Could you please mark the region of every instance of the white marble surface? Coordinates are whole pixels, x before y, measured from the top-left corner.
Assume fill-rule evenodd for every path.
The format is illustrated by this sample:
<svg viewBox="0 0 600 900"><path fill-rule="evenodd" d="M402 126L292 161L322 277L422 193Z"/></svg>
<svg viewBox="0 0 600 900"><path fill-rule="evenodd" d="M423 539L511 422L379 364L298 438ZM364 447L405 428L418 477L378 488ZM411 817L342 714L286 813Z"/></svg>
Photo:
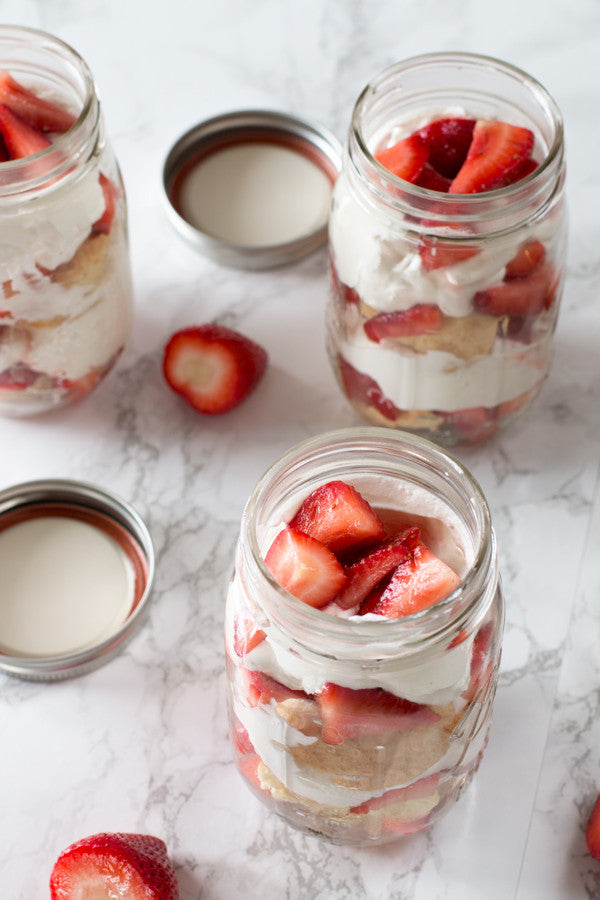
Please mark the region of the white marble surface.
<svg viewBox="0 0 600 900"><path fill-rule="evenodd" d="M145 830L165 838L176 867L182 900L248 898L413 898L417 900L573 900L600 896L600 867L585 852L583 828L600 782L600 469L600 178L596 170L600 140L600 5L595 2L487 0L303 0L230 0L149 4L134 0L2 0L0 19L48 29L74 45L94 70L128 192L137 313L133 339L113 374L83 404L36 421L1 421L0 487L35 477L73 476L113 489L132 502L147 520L157 547L158 567L150 618L123 654L96 673L62 684L31 684L0 675L0 894L4 900L39 900L48 896L47 879L57 853L75 839L100 830ZM201 118L238 108L270 107L318 120L343 138L354 99L368 79L389 63L424 51L463 49L497 55L530 71L553 93L565 115L572 231L568 276L552 372L526 420L484 446L461 453L488 495L496 528L508 610L502 670L488 751L472 786L450 814L430 832L385 849L345 850L295 832L265 811L245 787L230 760L225 717L222 630L224 596L242 505L257 478L278 453L311 434L357 422L338 394L325 356L323 314L328 276L324 251L285 269L255 275L227 270L197 257L171 230L161 207L160 168L171 141ZM233 414L213 421L198 417L165 388L160 371L162 348L171 330L211 318L238 328L266 346L272 365L257 393Z"/></svg>

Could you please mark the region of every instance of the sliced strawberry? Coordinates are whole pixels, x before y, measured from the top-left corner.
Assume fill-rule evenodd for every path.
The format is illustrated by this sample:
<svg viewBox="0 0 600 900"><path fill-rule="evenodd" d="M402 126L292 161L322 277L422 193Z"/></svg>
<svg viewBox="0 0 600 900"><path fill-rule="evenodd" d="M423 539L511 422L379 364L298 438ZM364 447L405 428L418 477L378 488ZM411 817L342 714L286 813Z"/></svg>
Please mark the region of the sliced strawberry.
<svg viewBox="0 0 600 900"><path fill-rule="evenodd" d="M264 349L246 337L228 328L215 324L208 324L184 329L173 334L166 346L163 359L163 373L170 387L197 411L210 416L229 411L241 403L257 385L267 367L267 355Z"/></svg>
<svg viewBox="0 0 600 900"><path fill-rule="evenodd" d="M471 658L469 685L463 694L470 704L490 681L493 665L491 654L491 646L494 635L494 622L486 622L479 629L474 639Z"/></svg>
<svg viewBox="0 0 600 900"><path fill-rule="evenodd" d="M390 790L378 797L371 798L358 806L351 808L350 812L357 814L363 814L384 808L396 803L429 797L436 792L439 782L439 772L419 779L411 784Z"/></svg>
<svg viewBox="0 0 600 900"><path fill-rule="evenodd" d="M258 627L254 619L246 607L239 607L234 623L233 648L238 657L243 657L262 642L266 637L265 632Z"/></svg>
<svg viewBox="0 0 600 900"><path fill-rule="evenodd" d="M255 753L255 750L248 733L246 729L236 717L230 727L230 733L233 744L240 755Z"/></svg>
<svg viewBox="0 0 600 900"><path fill-rule="evenodd" d="M8 161L10 158L4 139L0 136L0 163Z"/></svg>
<svg viewBox="0 0 600 900"><path fill-rule="evenodd" d="M373 588L367 595L361 603L357 613L360 615L365 615L373 612L377 606L381 597L389 582L389 579L384 579Z"/></svg>
<svg viewBox="0 0 600 900"><path fill-rule="evenodd" d="M277 703L294 698L301 698L305 699L307 696L305 692L291 689L267 675L258 671L254 671L244 670L244 677L247 683L248 691L248 696L251 706L255 706L259 704L265 705L269 705L272 699Z"/></svg>
<svg viewBox="0 0 600 900"><path fill-rule="evenodd" d="M326 743L338 744L345 740L372 734L380 734L403 731L425 726L437 721L440 717L427 706L421 705L389 693L380 688L352 689L327 682L316 696L323 725L323 739Z"/></svg>
<svg viewBox="0 0 600 900"><path fill-rule="evenodd" d="M429 152L426 144L416 133L401 140L392 146L381 150L375 153L375 157L380 164L397 177L410 182L415 182L418 178L428 160Z"/></svg>
<svg viewBox="0 0 600 900"><path fill-rule="evenodd" d="M307 535L288 527L278 534L265 556L265 564L280 585L297 598L315 608L322 608L334 599L347 581L342 567L335 556L324 544Z"/></svg>
<svg viewBox="0 0 600 900"><path fill-rule="evenodd" d="M545 308L549 291L553 281L554 270L550 263L540 263L527 277L517 277L497 284L476 293L474 299L474 305L480 312L495 316L519 316L536 315Z"/></svg>
<svg viewBox="0 0 600 900"><path fill-rule="evenodd" d="M0 389L15 391L22 390L32 385L40 377L41 373L33 370L24 363L19 362L14 364L10 367L0 372Z"/></svg>
<svg viewBox="0 0 600 900"><path fill-rule="evenodd" d="M1 70L0 75L0 103L4 104L26 121L43 132L65 132L75 123L76 117L71 113L50 101L39 97L19 83L11 76L7 70Z"/></svg>
<svg viewBox="0 0 600 900"><path fill-rule="evenodd" d="M259 767L261 760L257 753L249 753L239 757L237 761L238 768L240 772L253 786L259 790L264 790L262 786L258 772Z"/></svg>
<svg viewBox="0 0 600 900"><path fill-rule="evenodd" d="M0 103L0 131L11 159L21 159L32 155L45 149L50 146L50 141L37 129L18 116L7 106Z"/></svg>
<svg viewBox="0 0 600 900"><path fill-rule="evenodd" d="M478 248L438 238L422 236L419 243L419 253L424 270L431 271L442 267L447 268L471 258L479 253Z"/></svg>
<svg viewBox="0 0 600 900"><path fill-rule="evenodd" d="M586 842L589 852L595 859L600 860L600 794L596 800L588 820L585 833Z"/></svg>
<svg viewBox="0 0 600 900"><path fill-rule="evenodd" d="M406 529L367 554L344 570L347 580L343 589L336 598L336 602L342 609L349 609L363 602L373 588L402 563L409 559L420 539L420 530L416 527L411 527Z"/></svg>
<svg viewBox="0 0 600 900"><path fill-rule="evenodd" d="M408 559L397 567L373 612L388 618L396 618L412 614L431 606L451 593L460 583L460 578L450 567L432 553L423 543L419 542L413 549Z"/></svg>
<svg viewBox="0 0 600 900"><path fill-rule="evenodd" d="M526 159L516 171L513 176L512 181L514 183L521 180L536 170L539 165L532 157Z"/></svg>
<svg viewBox="0 0 600 900"><path fill-rule="evenodd" d="M497 430L497 423L493 410L481 406L446 412L440 412L449 426L458 432L462 441L467 442L476 442L489 436Z"/></svg>
<svg viewBox="0 0 600 900"><path fill-rule="evenodd" d="M432 167L441 175L448 179L452 179L457 175L467 156L472 139L475 120L462 118L443 118L432 122L417 132L429 149L429 161Z"/></svg>
<svg viewBox="0 0 600 900"><path fill-rule="evenodd" d="M448 192L456 194L478 193L496 189L511 183L518 178L524 163L530 156L534 142L533 133L528 129L498 121L478 120L475 125L471 144L465 160L460 170L453 180Z"/></svg>
<svg viewBox="0 0 600 900"><path fill-rule="evenodd" d="M58 858L53 868L50 879L50 890L51 900L78 900L95 897L126 897L130 900L177 900L179 894L175 872L168 858L166 845L157 837L141 834L113 833L102 833L87 837L68 847Z"/></svg>
<svg viewBox="0 0 600 900"><path fill-rule="evenodd" d="M440 174L430 165L426 164L415 182L419 186L431 190L447 193L451 183L450 179L446 178Z"/></svg>
<svg viewBox="0 0 600 900"><path fill-rule="evenodd" d="M546 251L544 244L537 240L532 240L526 242L520 246L516 254L507 264L505 270L505 280L528 277L541 264L545 257Z"/></svg>
<svg viewBox="0 0 600 900"><path fill-rule="evenodd" d="M92 226L92 232L96 234L98 233L109 234L115 214L117 201L119 196L119 192L115 184L102 173L100 173L99 178L100 184L103 191L105 206L103 214Z"/></svg>
<svg viewBox="0 0 600 900"><path fill-rule="evenodd" d="M418 304L408 309L381 313L367 320L364 325L365 332L372 341L379 342L386 338L391 338L411 336L436 332L442 329L443 323L443 314L437 304Z"/></svg>
<svg viewBox="0 0 600 900"><path fill-rule="evenodd" d="M390 421L395 421L400 415L400 410L384 395L376 381L369 376L357 370L341 356L338 356L338 367L342 384L345 392L351 401L360 404L364 404L376 408L380 414Z"/></svg>
<svg viewBox="0 0 600 900"><path fill-rule="evenodd" d="M329 548L334 554L376 543L384 538L385 532L383 524L368 502L350 485L338 480L329 482L317 488L306 498L289 524L291 528L315 538Z"/></svg>

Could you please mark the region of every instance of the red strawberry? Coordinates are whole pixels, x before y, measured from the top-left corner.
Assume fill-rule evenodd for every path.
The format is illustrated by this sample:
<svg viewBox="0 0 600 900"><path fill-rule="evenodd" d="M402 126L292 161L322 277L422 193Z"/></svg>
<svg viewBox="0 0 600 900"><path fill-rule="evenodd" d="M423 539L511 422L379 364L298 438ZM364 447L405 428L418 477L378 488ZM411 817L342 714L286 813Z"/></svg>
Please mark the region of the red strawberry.
<svg viewBox="0 0 600 900"><path fill-rule="evenodd" d="M440 174L430 165L426 164L415 182L418 186L426 188L430 190L447 193L449 189L451 181Z"/></svg>
<svg viewBox="0 0 600 900"><path fill-rule="evenodd" d="M359 615L365 615L373 612L379 602L379 601L389 582L389 579L384 579L370 591L361 603L358 612Z"/></svg>
<svg viewBox="0 0 600 900"><path fill-rule="evenodd" d="M531 274L541 263L544 260L546 252L545 246L538 240L533 240L524 243L519 248L516 255L507 264L505 270L505 280L511 280L517 278L524 278Z"/></svg>
<svg viewBox="0 0 600 900"><path fill-rule="evenodd" d="M471 658L469 684L463 694L469 703L473 702L481 690L487 686L492 673L493 663L491 656L491 646L494 635L494 622L487 622L480 627L474 639Z"/></svg>
<svg viewBox="0 0 600 900"><path fill-rule="evenodd" d="M516 316L536 315L545 308L549 292L553 281L554 273L553 267L548 263L541 263L526 277L516 277L492 286L476 293L473 301L475 308L481 312L496 316L501 316L505 315Z"/></svg>
<svg viewBox="0 0 600 900"><path fill-rule="evenodd" d="M50 146L50 141L37 129L18 116L7 106L0 103L0 131L11 159L21 159L32 155Z"/></svg>
<svg viewBox="0 0 600 900"><path fill-rule="evenodd" d="M386 338L404 337L435 332L440 330L443 325L443 314L438 306L434 304L418 304L408 309L381 313L367 320L364 325L365 332L371 340L378 342Z"/></svg>
<svg viewBox="0 0 600 900"><path fill-rule="evenodd" d="M16 81L6 70L1 70L0 75L0 103L4 104L26 121L38 129L45 132L66 132L75 122L77 117L52 102L37 96L31 91Z"/></svg>
<svg viewBox="0 0 600 900"><path fill-rule="evenodd" d="M411 527L406 529L367 554L344 570L347 580L344 587L336 598L336 602L342 609L349 609L363 602L373 588L402 563L409 559L420 539L420 530L416 527Z"/></svg>
<svg viewBox="0 0 600 900"><path fill-rule="evenodd" d="M234 623L233 648L235 652L238 656L243 657L262 642L266 636L263 630L258 627L254 619L248 610L244 606L238 610Z"/></svg>
<svg viewBox="0 0 600 900"><path fill-rule="evenodd" d="M341 356L338 356L338 367L343 388L349 399L355 403L368 405L377 409L382 416L391 421L395 421L400 416L400 410L382 392L380 387L374 379L356 369Z"/></svg>
<svg viewBox="0 0 600 900"><path fill-rule="evenodd" d="M409 558L397 567L373 612L389 618L396 618L414 613L431 606L451 593L460 583L460 579L453 570L433 554L423 543L419 542L413 550Z"/></svg>
<svg viewBox="0 0 600 900"><path fill-rule="evenodd" d="M73 844L60 854L53 868L50 879L50 900L78 900L95 897L126 897L130 900L177 900L179 893L175 873L168 857L166 845L159 838L149 835L121 833L102 833L87 837Z"/></svg>
<svg viewBox="0 0 600 900"><path fill-rule="evenodd" d="M456 243L439 238L426 237L422 236L419 243L419 253L424 270L431 271L443 267L449 267L473 257L479 252L478 248Z"/></svg>
<svg viewBox="0 0 600 900"><path fill-rule="evenodd" d="M463 165L451 184L449 193L464 194L477 193L495 189L511 183L518 178L524 163L530 156L534 142L533 133L528 129L497 121L478 120L475 125L471 144Z"/></svg>
<svg viewBox="0 0 600 900"><path fill-rule="evenodd" d="M342 481L331 481L317 488L306 498L289 524L292 529L311 536L325 545L335 554L374 543L383 539L385 535L383 524L368 502L350 485Z"/></svg>
<svg viewBox="0 0 600 900"><path fill-rule="evenodd" d="M243 670L248 689L248 696L251 706L255 706L259 704L268 705L272 699L277 703L293 698L306 698L307 696L303 691L291 689L274 679L259 671L255 671Z"/></svg>
<svg viewBox="0 0 600 900"><path fill-rule="evenodd" d="M183 329L173 334L166 346L163 361L163 373L170 387L199 412L209 415L221 414L232 409L242 402L255 387L264 373L267 363L267 355L264 349L246 337L228 328L215 324L206 324Z"/></svg>
<svg viewBox="0 0 600 900"><path fill-rule="evenodd" d="M351 808L351 812L357 814L367 813L384 808L399 802L429 797L436 792L439 782L439 773L435 773L421 778L414 782L406 786L389 790L382 795L378 797L371 798L358 806Z"/></svg>
<svg viewBox="0 0 600 900"><path fill-rule="evenodd" d="M323 725L323 739L326 743L338 744L347 739L353 739L364 735L397 732L425 726L437 721L439 717L429 707L418 704L387 692L380 688L352 689L327 682L316 696Z"/></svg>
<svg viewBox="0 0 600 900"><path fill-rule="evenodd" d="M92 232L108 234L110 230L115 213L119 193L117 188L114 183L100 172L99 179L103 191L105 204L105 209L102 215L92 226Z"/></svg>
<svg viewBox="0 0 600 900"><path fill-rule="evenodd" d="M453 179L458 173L466 158L472 139L475 120L460 118L445 118L436 120L421 129L417 133L429 149L429 163L438 173L448 179Z"/></svg>
<svg viewBox="0 0 600 900"><path fill-rule="evenodd" d="M410 182L416 182L428 160L429 152L426 144L416 133L401 140L392 146L381 150L375 153L376 160L397 177Z"/></svg>
<svg viewBox="0 0 600 900"><path fill-rule="evenodd" d="M587 823L585 834L586 842L589 852L595 859L600 860L600 794L596 800Z"/></svg>
<svg viewBox="0 0 600 900"><path fill-rule="evenodd" d="M280 585L297 598L315 608L322 608L335 598L346 582L346 576L342 567L333 553L318 540L287 527L278 534L265 556L265 564Z"/></svg>
<svg viewBox="0 0 600 900"><path fill-rule="evenodd" d="M10 390L17 391L22 390L32 385L42 374L31 369L24 363L19 362L0 372L0 388Z"/></svg>

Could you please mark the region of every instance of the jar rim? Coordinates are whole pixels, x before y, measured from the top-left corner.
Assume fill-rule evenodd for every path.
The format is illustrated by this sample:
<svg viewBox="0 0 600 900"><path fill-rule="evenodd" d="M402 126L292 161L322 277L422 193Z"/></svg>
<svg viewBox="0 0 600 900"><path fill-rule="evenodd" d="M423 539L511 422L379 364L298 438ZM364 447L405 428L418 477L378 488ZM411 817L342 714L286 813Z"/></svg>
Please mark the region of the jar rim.
<svg viewBox="0 0 600 900"><path fill-rule="evenodd" d="M82 56L67 42L43 30L25 26L0 25L0 44L13 44L15 48L22 47L25 51L30 46L47 55L49 61L58 61L68 66L79 77L81 85L80 92L83 102L75 121L68 131L57 136L49 146L36 153L21 159L8 160L0 164L0 196L5 197L45 188L51 188L60 183L60 179L74 170L74 164L81 158L84 162L93 152L100 119L100 107L92 72ZM67 80L67 72L61 74L63 82ZM35 72L36 68L32 66L30 71Z"/></svg>
<svg viewBox="0 0 600 900"><path fill-rule="evenodd" d="M283 454L267 469L254 488L243 513L238 552L247 566L249 577L260 584L260 592L270 620L293 629L298 642L311 649L323 640L325 648L344 647L354 652L361 647L368 655L393 656L414 652L448 639L449 635L468 626L484 612L497 587L495 540L489 507L479 483L458 458L427 439L407 432L397 432L378 427L357 426L324 433L300 443ZM413 465L422 460L424 473L437 463L443 466L443 478L462 490L480 536L474 548L472 562L454 591L436 604L419 612L396 619L355 617L351 620L309 606L282 588L265 564L258 538L257 527L263 496L287 469L294 473L313 460L317 452L327 450L331 460L336 453L367 448L397 454L401 448ZM398 478L405 477L399 469Z"/></svg>
<svg viewBox="0 0 600 900"><path fill-rule="evenodd" d="M360 94L353 108L347 151L352 159L352 143L356 146L364 162L378 199L403 209L416 209L432 218L427 224L427 230L436 225L442 226L446 223L496 221L499 207L510 208L533 204L536 208L551 201L555 191L548 192L548 184L563 165L564 143L564 126L561 112L552 95L535 77L518 67L495 57L477 53L440 51L414 56L390 65L369 81ZM536 99L539 108L552 128L552 140L543 158L535 170L515 183L480 193L466 194L447 194L405 181L392 173L376 160L363 134L362 120L365 108L371 99L379 96L391 82L406 72L413 72L440 65L492 70L511 79ZM512 226L493 230L510 231ZM463 242L466 235L461 235L459 239ZM381 188L374 187L380 182Z"/></svg>

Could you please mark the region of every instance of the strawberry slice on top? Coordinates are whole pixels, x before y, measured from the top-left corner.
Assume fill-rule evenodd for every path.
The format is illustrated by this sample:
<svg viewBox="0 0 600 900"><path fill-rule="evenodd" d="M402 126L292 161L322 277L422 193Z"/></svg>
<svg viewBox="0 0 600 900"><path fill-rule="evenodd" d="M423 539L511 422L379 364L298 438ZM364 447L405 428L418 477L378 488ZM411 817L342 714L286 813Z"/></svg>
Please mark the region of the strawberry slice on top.
<svg viewBox="0 0 600 900"><path fill-rule="evenodd" d="M375 155L376 160L389 171L397 177L410 182L416 182L428 161L429 151L424 141L415 133L401 140L390 147L377 151Z"/></svg>
<svg viewBox="0 0 600 900"><path fill-rule="evenodd" d="M264 373L267 365L267 353L262 347L236 331L216 324L208 324L184 328L172 335L165 348L163 360L163 373L169 386L197 411L207 415L215 415L230 411L244 400L256 386Z"/></svg>
<svg viewBox="0 0 600 900"><path fill-rule="evenodd" d="M50 146L50 141L36 128L23 119L5 104L0 103L0 131L11 159L19 159L34 155Z"/></svg>
<svg viewBox="0 0 600 900"><path fill-rule="evenodd" d="M433 121L421 129L417 133L429 149L429 163L439 175L452 180L458 173L465 160L471 144L475 123L475 119L459 118L441 118Z"/></svg>
<svg viewBox="0 0 600 900"><path fill-rule="evenodd" d="M349 609L362 603L376 586L403 562L410 558L414 548L420 540L420 531L418 527L409 527L369 552L356 562L345 568L344 572L347 579L346 583L336 599L336 603L343 609Z"/></svg>
<svg viewBox="0 0 600 900"><path fill-rule="evenodd" d="M512 183L520 177L520 172L531 155L534 144L534 135L529 129L499 121L478 120L474 126L472 140L465 160L450 186L449 193L458 194L478 193L496 189Z"/></svg>
<svg viewBox="0 0 600 900"><path fill-rule="evenodd" d="M128 900L178 900L179 892L175 873L167 854L167 848L163 841L151 835L122 833L102 833L87 837L73 844L60 854L52 870L50 881L50 900L82 900L86 898L115 898L122 897Z"/></svg>
<svg viewBox="0 0 600 900"><path fill-rule="evenodd" d="M396 618L413 614L431 606L451 593L460 583L460 578L450 567L437 557L420 541L413 549L410 557L396 568L387 586L371 612L389 618Z"/></svg>
<svg viewBox="0 0 600 900"><path fill-rule="evenodd" d="M335 598L346 582L346 576L342 567L334 554L321 542L288 526L281 531L274 540L265 557L265 565L282 587L298 599L315 608L323 608Z"/></svg>
<svg viewBox="0 0 600 900"><path fill-rule="evenodd" d="M335 480L322 485L314 490L303 502L289 524L291 528L311 536L329 548L335 555L381 541L385 536L384 526L379 517L368 503L353 486L339 480Z"/></svg>
<svg viewBox="0 0 600 900"><path fill-rule="evenodd" d="M76 116L54 103L37 95L14 79L7 70L1 70L0 75L0 103L5 105L34 127L44 132L65 132L72 127L76 120Z"/></svg>

